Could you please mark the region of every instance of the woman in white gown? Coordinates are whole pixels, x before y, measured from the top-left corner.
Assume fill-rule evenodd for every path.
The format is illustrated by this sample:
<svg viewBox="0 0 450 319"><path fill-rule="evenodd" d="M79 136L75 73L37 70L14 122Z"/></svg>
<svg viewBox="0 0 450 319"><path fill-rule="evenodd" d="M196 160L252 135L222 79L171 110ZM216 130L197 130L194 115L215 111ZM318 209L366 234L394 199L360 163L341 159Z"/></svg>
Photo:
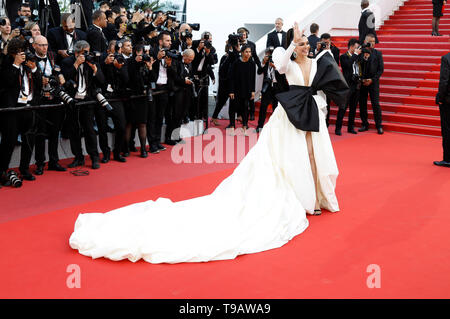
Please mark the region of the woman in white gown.
<svg viewBox="0 0 450 319"><path fill-rule="evenodd" d="M70 246L81 254L95 258L104 257L113 260L129 259L134 262L140 259L153 263L201 262L232 259L241 254L255 253L280 247L309 227L306 213L314 214L315 209L322 208L334 213L340 209L335 194L335 188L338 171L329 135L325 122L326 103L324 93L319 91L313 96L319 119L319 132L307 132L297 129L291 122L284 108L278 106L262 131L258 141L231 175L222 182L211 195L174 203L167 199L138 203L105 213L95 213L79 214L75 224L75 229L69 240ZM290 85L310 86L317 73L317 59L306 59L309 48L296 23L293 42L285 52L281 47L272 54L278 70L286 75ZM294 51L297 56L295 62L290 59Z"/></svg>

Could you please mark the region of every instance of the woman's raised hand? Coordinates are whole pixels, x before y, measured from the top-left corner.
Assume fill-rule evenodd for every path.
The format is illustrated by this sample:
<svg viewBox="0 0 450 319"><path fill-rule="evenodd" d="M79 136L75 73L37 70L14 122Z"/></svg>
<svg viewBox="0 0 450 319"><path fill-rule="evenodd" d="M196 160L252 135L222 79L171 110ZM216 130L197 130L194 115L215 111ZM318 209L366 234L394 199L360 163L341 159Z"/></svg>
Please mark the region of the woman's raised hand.
<svg viewBox="0 0 450 319"><path fill-rule="evenodd" d="M301 31L300 32L299 26L297 22L294 23L294 29L293 27L294 33L294 37L293 42L295 43L299 43L302 39L302 37L305 31L305 29L304 29Z"/></svg>

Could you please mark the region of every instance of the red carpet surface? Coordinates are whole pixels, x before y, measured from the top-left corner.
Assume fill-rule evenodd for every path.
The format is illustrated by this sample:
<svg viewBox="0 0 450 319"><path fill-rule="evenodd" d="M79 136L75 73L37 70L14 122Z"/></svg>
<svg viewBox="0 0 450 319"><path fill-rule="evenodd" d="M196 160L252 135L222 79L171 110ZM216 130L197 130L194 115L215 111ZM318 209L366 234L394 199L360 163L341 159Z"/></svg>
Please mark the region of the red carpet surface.
<svg viewBox="0 0 450 319"><path fill-rule="evenodd" d="M1 207L0 242L2 255L0 259L0 298L313 298L449 298L450 259L450 235L448 231L450 206L450 169L433 166L432 161L441 159L441 139L390 133L380 136L371 131L353 136L347 134L334 140L333 144L340 172L336 189L341 211L334 214L326 212L321 216L309 216L310 227L283 247L262 253L240 256L233 260L204 263L166 264L153 265L142 261L135 263L127 261L115 262L105 259L92 260L71 249L68 243L77 215L84 212L103 212L136 202L165 197L176 201L209 194L233 169L233 164L195 164L181 165L176 172L169 173L176 165L169 162L156 164L162 158L133 159L121 170L113 162L87 177L73 177L73 183L54 174L46 174L33 183L26 183L22 189L0 188L2 202L7 198L8 211ZM369 265L379 265L381 288L368 288ZM78 265L80 272L80 288L69 288L66 282L72 278L71 265ZM40 194L39 188L50 190L41 201L23 196L32 188ZM133 183L137 172L149 178L144 182ZM153 166L158 172L168 174L162 177L148 174ZM84 178L89 181L87 186L80 181ZM129 165L133 174L127 172ZM65 194L71 188L72 194Z"/></svg>

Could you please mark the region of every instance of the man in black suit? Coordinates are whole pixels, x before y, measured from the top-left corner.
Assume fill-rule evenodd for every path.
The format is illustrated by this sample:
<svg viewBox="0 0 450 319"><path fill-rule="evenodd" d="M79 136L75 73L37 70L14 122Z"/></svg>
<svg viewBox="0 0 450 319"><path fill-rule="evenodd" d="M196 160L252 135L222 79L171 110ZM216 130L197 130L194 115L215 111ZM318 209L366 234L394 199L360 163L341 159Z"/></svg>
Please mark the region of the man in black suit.
<svg viewBox="0 0 450 319"><path fill-rule="evenodd" d="M15 0L11 0L6 2L6 6L7 14L10 20L11 24L11 28L14 29L18 27L16 20L20 17L25 17L29 19L31 19L32 15L32 9L30 3Z"/></svg>
<svg viewBox="0 0 450 319"><path fill-rule="evenodd" d="M311 35L309 36L308 37L308 41L310 45L310 52L309 56L312 57L316 56L315 55L315 51L317 47L317 44L320 40L319 36L319 25L315 23L312 23L310 26L310 31Z"/></svg>
<svg viewBox="0 0 450 319"><path fill-rule="evenodd" d="M367 35L364 44L370 44L370 48L366 48L369 53L362 61L362 82L359 101L360 107L360 114L362 122L362 126L359 130L359 132L367 131L369 128L367 108L368 94L370 98L376 126L378 134L383 134L382 121L382 113L379 101L379 80L384 70L384 63L382 53L375 49L375 45L376 39L374 35L371 34Z"/></svg>
<svg viewBox="0 0 450 319"><path fill-rule="evenodd" d="M271 57L273 49L269 47L266 50L264 58L262 62L263 66L258 69L258 74L264 74L264 78L263 83L261 94L261 103L259 115L258 124L256 131L258 134L262 129L265 122L267 111L268 104L272 104L273 111L277 107L278 101L275 96L277 94L288 90L289 86L287 82L286 77L280 74L276 69Z"/></svg>
<svg viewBox="0 0 450 319"><path fill-rule="evenodd" d="M97 93L96 89L104 85L105 81L103 74L100 68L97 64L86 61L86 57L89 53L90 49L89 43L83 40L79 40L74 47L74 55L67 58L62 61L61 69L66 81L73 81L73 85L66 92L78 102L89 101L93 101ZM67 167L72 168L84 165L84 158L81 145L81 128L83 129L87 153L89 154L92 161L92 168L96 169L100 168L97 138L94 128L94 111L95 105L83 105L76 106L67 110L67 120L70 127L69 139L70 139L71 150L75 157L74 161Z"/></svg>
<svg viewBox="0 0 450 319"><path fill-rule="evenodd" d="M106 28L107 24L107 21L105 13L99 10L98 10L93 13L92 17L93 23L89 28L87 34L87 41L90 45L91 52L97 51L98 52L106 52L107 48L107 40L103 32L103 28Z"/></svg>
<svg viewBox="0 0 450 319"><path fill-rule="evenodd" d="M375 43L379 43L375 30L375 16L373 12L369 10L369 0L362 0L361 2L361 6L362 10L361 15L358 26L359 32L359 39L360 43L364 42L367 35L368 34L373 34L375 37Z"/></svg>
<svg viewBox="0 0 450 319"><path fill-rule="evenodd" d="M449 53L442 57L441 62L440 80L439 85L439 90L436 97L436 104L439 105L441 121L441 126L443 142L443 161L435 161L434 164L440 166L450 167L450 53Z"/></svg>
<svg viewBox="0 0 450 319"><path fill-rule="evenodd" d="M240 27L236 32L242 34L242 37L241 37L239 42L241 47L247 44L251 47L252 58L256 65L255 74L257 70L258 69L262 67L261 62L256 51L256 47L255 43L249 40L248 39L249 31L248 29L244 27ZM250 100L249 101L249 120L254 122L255 118L255 106L254 99Z"/></svg>
<svg viewBox="0 0 450 319"><path fill-rule="evenodd" d="M28 104L35 105L39 104L40 97L40 93L42 86L42 76L40 70L36 67L36 63L25 58L26 45L25 41L19 38L14 38L9 42L7 50L8 55L3 64L0 76L2 80L1 95L2 106L8 108L23 107ZM22 136L21 156L19 169L23 179L31 181L36 179L29 171L30 162L35 140L35 135L33 130L35 111L25 110L2 113L0 117L0 125L2 136L0 146L0 177L2 182L6 182L5 175L9 167L10 161L17 141L18 133Z"/></svg>
<svg viewBox="0 0 450 319"><path fill-rule="evenodd" d="M360 73L359 56L361 53L360 45L357 39L350 39L348 43L348 51L344 54L340 56L341 65L344 77L350 89L347 102L345 108L339 108L337 116L335 132L336 135L342 135L341 130L345 114L348 107L349 107L348 127L348 132L354 134L358 134L354 129L354 124L360 89L360 80L359 82Z"/></svg>
<svg viewBox="0 0 450 319"><path fill-rule="evenodd" d="M69 57L70 54L73 53L73 48L75 43L80 40L86 40L86 33L81 30L75 28L75 23L72 19L70 13L65 13L61 15L61 26L50 29L47 36L50 51L57 53L56 64L60 64L63 59Z"/></svg>
<svg viewBox="0 0 450 319"><path fill-rule="evenodd" d="M433 29L431 36L442 36L439 32L439 27L440 19L443 15L442 11L443 5L447 3L447 1L445 0L432 0L433 8L433 9L432 29Z"/></svg>
<svg viewBox="0 0 450 319"><path fill-rule="evenodd" d="M276 48L282 46L286 41L286 32L282 30L283 24L283 19L281 18L277 18L275 22L275 29L273 32L269 33L267 37L266 48L271 47Z"/></svg>

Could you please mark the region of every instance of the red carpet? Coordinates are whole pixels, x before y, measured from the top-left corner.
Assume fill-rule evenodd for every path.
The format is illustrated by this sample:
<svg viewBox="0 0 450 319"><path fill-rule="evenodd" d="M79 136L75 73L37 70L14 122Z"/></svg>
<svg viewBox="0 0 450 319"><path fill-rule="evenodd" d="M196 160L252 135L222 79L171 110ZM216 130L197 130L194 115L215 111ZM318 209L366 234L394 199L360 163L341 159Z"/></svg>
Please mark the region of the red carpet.
<svg viewBox="0 0 450 319"><path fill-rule="evenodd" d="M44 203L46 211L34 202L29 210L41 210L41 214L0 223L0 240L2 251L0 262L0 298L449 298L450 268L448 262L450 255L448 226L450 221L449 210L450 169L434 167L431 161L441 159L441 139L389 133L379 136L371 132L355 136L345 135L333 141L340 172L337 191L341 212L335 214L325 213L321 216L309 217L311 227L281 248L257 254L241 256L234 260L192 264L154 265L141 261L134 264L128 261L114 262L104 259L93 260L79 254L68 246L68 240L79 212L105 211L132 203L164 196L176 201L210 193L232 170L204 164L193 175L190 171L193 166L185 166L184 175L168 184L155 183L149 178L147 189L140 184L126 192L120 185L111 183L97 187L106 172L125 178L119 170L106 166L89 177L89 184L97 186L84 191L78 184L69 200L61 199L67 207L55 210L52 204ZM369 289L366 284L369 274L365 271L372 263L381 267L381 289ZM65 270L72 264L79 265L81 272L81 288L68 289L66 283L69 274ZM41 187L52 182L48 180L28 183L20 190L0 189L0 197L14 199L33 184ZM48 194L44 201L56 200L63 195L56 188L54 194ZM118 193L107 197L104 188ZM167 163L158 165L158 169L173 167ZM21 212L10 207L7 215ZM148 159L148 165L154 165L155 159ZM125 179L124 185L134 184ZM16 205L23 207L24 199ZM215 207L204 207L211 210Z"/></svg>

